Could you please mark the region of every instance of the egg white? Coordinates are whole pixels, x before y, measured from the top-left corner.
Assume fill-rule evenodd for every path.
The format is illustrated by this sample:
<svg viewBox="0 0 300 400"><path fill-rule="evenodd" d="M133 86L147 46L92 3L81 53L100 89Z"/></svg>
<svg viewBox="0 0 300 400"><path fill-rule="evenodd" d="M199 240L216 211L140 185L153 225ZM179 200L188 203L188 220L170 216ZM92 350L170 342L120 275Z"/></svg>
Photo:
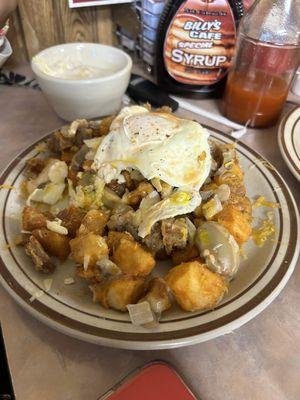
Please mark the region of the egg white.
<svg viewBox="0 0 300 400"><path fill-rule="evenodd" d="M172 186L177 188L188 186L199 189L207 178L211 165L211 158L208 140L209 133L197 122L178 118L170 114L149 112L146 108L138 106L124 108L112 123L110 132L102 141L96 153L94 160L94 166L98 171L99 175L107 183L117 178L122 170L131 168L137 170L148 180L158 178Z"/></svg>
<svg viewBox="0 0 300 400"><path fill-rule="evenodd" d="M109 134L101 141L94 159L94 168L98 170L99 176L107 183L119 178L122 171L128 169L138 170L147 180L157 178L167 183L174 188L168 197L161 199L157 191L153 191L141 203L139 208L136 212L135 218L139 236L143 238L149 234L154 224L158 221L193 212L201 203L200 188L208 176L211 168L211 156L208 141L208 133L198 122L178 118L170 114L149 112L145 107L136 106L124 108L112 123Z"/></svg>
<svg viewBox="0 0 300 400"><path fill-rule="evenodd" d="M155 203L155 202L148 207L141 207L140 210L141 211L140 220L138 231L139 236L143 238L150 234L153 226L156 222L165 219L174 217L178 215L183 215L191 212L195 210L201 203L201 197L198 190L191 190L190 187L184 187L175 190L169 197ZM148 195L149 198L153 192ZM145 198L146 202L149 203Z"/></svg>

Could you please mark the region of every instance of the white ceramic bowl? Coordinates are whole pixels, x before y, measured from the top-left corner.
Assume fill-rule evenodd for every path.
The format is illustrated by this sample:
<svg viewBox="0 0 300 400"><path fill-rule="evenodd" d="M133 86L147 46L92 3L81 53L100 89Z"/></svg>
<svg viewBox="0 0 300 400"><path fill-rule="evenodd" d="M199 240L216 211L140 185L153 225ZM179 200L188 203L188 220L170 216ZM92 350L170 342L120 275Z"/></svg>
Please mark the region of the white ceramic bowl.
<svg viewBox="0 0 300 400"><path fill-rule="evenodd" d="M51 47L42 51L32 59L31 65L34 73L41 88L56 112L60 117L68 121L80 118L90 119L112 114L117 111L121 106L122 97L125 92L129 82L132 66L132 59L124 52L114 47L99 44L89 43L71 43ZM73 79L69 79L53 76L46 73L48 67L52 68L60 61L68 63L71 61L78 65L82 65L97 69L105 69L105 76L88 78Z"/></svg>

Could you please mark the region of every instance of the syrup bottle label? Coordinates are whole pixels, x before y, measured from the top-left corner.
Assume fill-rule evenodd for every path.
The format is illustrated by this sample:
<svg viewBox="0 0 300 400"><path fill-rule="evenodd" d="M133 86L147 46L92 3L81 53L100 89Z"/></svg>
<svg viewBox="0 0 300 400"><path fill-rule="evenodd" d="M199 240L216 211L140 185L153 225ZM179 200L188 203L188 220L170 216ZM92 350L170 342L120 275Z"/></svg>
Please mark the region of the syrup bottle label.
<svg viewBox="0 0 300 400"><path fill-rule="evenodd" d="M177 81L185 84L198 85L209 85L215 83L224 77L231 62L236 38L235 20L230 6L227 0L186 0L178 10L173 19L167 32L164 45L164 60L165 66L169 74Z"/></svg>

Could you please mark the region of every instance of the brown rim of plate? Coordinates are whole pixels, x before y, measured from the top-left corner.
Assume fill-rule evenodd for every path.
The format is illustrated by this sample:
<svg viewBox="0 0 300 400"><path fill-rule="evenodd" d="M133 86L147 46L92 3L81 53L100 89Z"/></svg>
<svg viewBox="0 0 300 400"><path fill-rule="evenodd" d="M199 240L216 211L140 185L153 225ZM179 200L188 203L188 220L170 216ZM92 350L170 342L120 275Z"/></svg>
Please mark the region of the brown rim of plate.
<svg viewBox="0 0 300 400"><path fill-rule="evenodd" d="M296 221L297 226L290 229L290 239L284 259L276 273L271 280L258 294L243 305L229 314L204 324L174 331L156 333L154 332L141 333L119 332L88 325L70 318L55 311L37 300L31 303L29 301L31 295L18 283L7 269L1 257L0 260L0 272L7 285L18 295L19 299L22 304L30 305L36 312L44 317L49 318L59 326L63 327L89 335L95 338L103 338L120 341L128 341L149 342L164 341L180 339L191 337L206 333L219 328L230 323L246 314L252 310L268 297L277 287L285 275L295 255L295 251L297 247L297 234L299 229L297 216L297 212L294 206L292 198L282 178L276 170L270 169L270 172L279 183L287 203L292 221ZM0 177L0 184L4 182L7 177L18 163L41 141L46 139L52 133L37 141L26 149L14 159ZM256 159L264 159L261 155L243 143L239 143L242 148L253 154ZM214 128L206 126L209 129L218 133L232 141L232 137ZM119 324L125 322L118 320ZM169 323L176 322L172 319ZM204 314L197 314L197 317Z"/></svg>
<svg viewBox="0 0 300 400"><path fill-rule="evenodd" d="M279 134L280 142L282 146L285 157L287 158L289 162L297 173L300 174L300 168L296 165L294 161L291 157L286 145L284 132L285 130L285 126L287 121L294 112L298 109L300 110L300 109L299 105L288 112L284 117L279 127ZM299 120L300 118L300 116L293 125L291 135L292 146L296 155L300 162L300 159L296 151L295 144L294 145L293 133L295 130L295 126Z"/></svg>

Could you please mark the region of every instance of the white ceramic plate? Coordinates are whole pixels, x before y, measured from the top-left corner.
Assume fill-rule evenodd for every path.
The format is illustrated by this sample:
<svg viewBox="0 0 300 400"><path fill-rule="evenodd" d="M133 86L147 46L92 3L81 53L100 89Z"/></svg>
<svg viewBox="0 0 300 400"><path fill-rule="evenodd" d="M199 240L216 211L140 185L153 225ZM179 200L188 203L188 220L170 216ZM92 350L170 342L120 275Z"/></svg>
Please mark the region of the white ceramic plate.
<svg viewBox="0 0 300 400"><path fill-rule="evenodd" d="M242 262L238 274L230 286L230 290L223 300L214 310L201 313L186 313L175 307L165 313L159 327L153 330L148 330L131 324L127 314L105 309L91 302L91 296L87 283L76 278L76 284L68 286L64 285L64 277L73 276L74 268L71 261L59 266L54 274L51 290L30 303L31 295L43 289L43 281L46 277L34 271L31 260L25 255L23 248L13 246L7 249L7 244L12 243L20 228L20 223L16 217L20 214L23 204L18 195L18 190L0 190L0 236L2 240L0 254L0 279L3 285L19 304L42 321L62 332L83 340L109 346L132 349L157 349L177 347L193 344L208 340L229 332L245 323L254 317L273 301L286 284L293 271L298 256L299 244L299 221L297 208L290 192L280 175L261 158L261 156L243 144L238 144L237 149L242 167L245 172L245 182L250 199L262 194L266 199L279 203L281 207L273 212L276 228L276 236L273 241L269 241L261 248L256 247L251 241L244 247L248 258ZM11 163L1 177L1 182L18 187L21 181L26 159L38 155L33 144ZM211 130L211 137L222 142L231 142L232 138L220 132ZM266 218L266 209L258 208L253 215L259 218ZM169 266L162 264L155 270L164 274Z"/></svg>
<svg viewBox="0 0 300 400"><path fill-rule="evenodd" d="M280 124L278 134L278 140L281 153L288 167L295 177L300 181L300 107L296 107L287 114L283 119Z"/></svg>

